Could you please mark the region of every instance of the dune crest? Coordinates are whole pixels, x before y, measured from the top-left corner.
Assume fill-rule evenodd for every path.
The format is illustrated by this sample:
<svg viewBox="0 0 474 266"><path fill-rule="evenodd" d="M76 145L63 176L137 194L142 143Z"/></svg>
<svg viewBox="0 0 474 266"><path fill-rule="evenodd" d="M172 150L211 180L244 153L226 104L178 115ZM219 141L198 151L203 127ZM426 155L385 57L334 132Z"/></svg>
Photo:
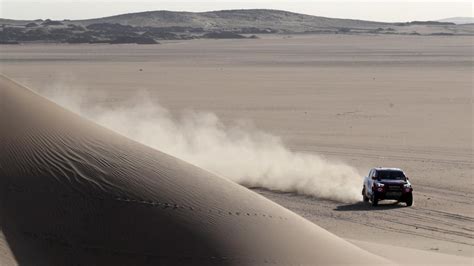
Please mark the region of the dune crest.
<svg viewBox="0 0 474 266"><path fill-rule="evenodd" d="M0 255L3 264L38 265L155 265L163 264L184 265L256 265L268 263L287 264L387 264L386 260L365 251L337 237L284 208L241 186L168 155L121 136L74 114L4 77L0 77L0 219L0 229L5 238L0 238L0 252L6 241L11 255Z"/></svg>

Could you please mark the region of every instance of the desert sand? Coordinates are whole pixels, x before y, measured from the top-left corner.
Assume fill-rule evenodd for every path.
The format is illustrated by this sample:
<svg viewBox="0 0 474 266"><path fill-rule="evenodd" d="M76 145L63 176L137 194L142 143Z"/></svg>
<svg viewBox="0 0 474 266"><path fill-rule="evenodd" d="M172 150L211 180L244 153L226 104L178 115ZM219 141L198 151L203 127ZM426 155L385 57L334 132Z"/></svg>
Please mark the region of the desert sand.
<svg viewBox="0 0 474 266"><path fill-rule="evenodd" d="M114 133L67 111L4 77L0 79L2 133L0 138L2 146L0 177L1 205L2 253L12 253L18 265L190 265L259 265L268 263L289 264L339 264L371 262L375 264L389 264L388 261L361 249L244 187ZM5 256L2 265L12 260L11 256Z"/></svg>
<svg viewBox="0 0 474 266"><path fill-rule="evenodd" d="M241 216L230 216L213 213L195 217L186 212L180 217L169 218L186 228L197 221L198 236L192 237L183 233L189 243L205 238L212 247L222 235L221 229L237 230L229 245L217 251L228 258L230 249L262 259L273 250L284 250L284 258L298 258L293 262L326 263L335 257L333 247L343 246L348 256L336 256L343 263L358 263L357 257L375 256L349 245L348 241L397 263L472 264L473 259L472 104L472 37L364 36L338 35L263 36L257 40L199 40L165 43L161 45L32 45L0 47L0 72L44 95L59 94L77 95L84 106L124 106L139 92L146 92L149 98L176 113L188 109L214 112L225 124L240 119L249 119L257 127L281 138L285 145L294 151L319 154L329 159L342 161L358 169L362 175L372 166L402 167L414 185L415 206L408 208L389 202L375 209L361 202L349 203L258 188L254 191L300 215L313 224L239 186L86 122L35 96L18 95L7 88L17 86L3 80L2 92L13 98L2 102L27 101L7 108L16 118L1 117L22 129L25 125L39 128L38 133L29 133L22 137L7 135L21 147L36 134L47 136L25 153L53 149L52 160L56 153L79 158L61 145L68 145L89 155L90 144L82 146L82 139L94 138L94 145L105 146L92 158L105 158L101 167L110 167L110 159L119 170L114 174L95 181L105 185L105 195L114 195L123 190L138 200L175 201L179 199L196 208L217 204L223 210L234 208ZM73 224L68 228L55 228L45 225L35 206L48 206L52 217L76 220L78 214L87 219L89 203L94 207L91 214L99 214L107 205L82 199L55 203L54 197L70 193L72 186L96 192L98 185L82 186L80 175L71 179L72 185L62 187L60 180L48 179L43 171L33 173L48 180L32 184L30 179L19 179L20 188L8 186L8 194L16 197L29 186L44 194L50 183L54 188L48 197L31 196L18 202L17 211L1 216L4 239L0 258L22 258L25 251L14 245L34 234L38 242L72 239L81 243L84 231L76 232ZM124 224L115 224L119 210L113 207L109 217L101 216L85 222L89 224L108 225L107 239L114 239L114 250L128 250L127 240L137 241L145 234L135 232L135 226L152 227L153 217L162 218L161 213L112 200L110 206L123 205L132 216L149 218L125 220ZM302 226L272 225L272 220L254 224L244 220L242 204L254 211L283 213ZM239 248L252 233L264 234L265 229L274 232L274 236L261 236L255 246L261 247L263 242L279 243L274 247L264 247L253 250ZM185 191L187 178L166 171L161 174L162 165L200 177L202 181ZM152 253L158 250L146 245L163 230L154 226L146 240L132 250L137 253L147 250ZM109 244L93 237L106 232L95 226L87 242L103 248ZM19 174L25 165L42 165L41 161L30 161L24 156L15 160ZM388 247L409 256L399 257L383 252L380 247ZM30 214L28 221L13 225L5 221L24 218L25 212ZM124 228L132 228L128 236L113 235ZM116 154L134 154L132 162ZM77 204L79 211L63 213ZM124 178L123 171L134 171L130 177ZM2 124L2 136L10 130ZM37 256L48 256L47 252L38 251ZM200 195L220 195L198 198L193 191ZM64 132L73 136L62 140ZM2 162L13 158L2 155ZM171 188L163 193L163 184ZM326 244L326 236L335 246ZM34 242L28 248L39 248ZM98 252L105 259L112 257ZM148 172L159 179L147 177ZM320 245L328 250L319 252Z"/></svg>

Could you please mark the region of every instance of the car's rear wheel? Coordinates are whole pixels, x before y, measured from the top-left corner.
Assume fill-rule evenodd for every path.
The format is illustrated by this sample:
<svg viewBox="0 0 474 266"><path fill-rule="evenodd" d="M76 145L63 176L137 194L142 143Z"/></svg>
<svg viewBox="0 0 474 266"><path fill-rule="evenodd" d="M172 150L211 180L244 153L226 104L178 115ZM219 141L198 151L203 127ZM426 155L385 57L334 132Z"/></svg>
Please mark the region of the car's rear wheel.
<svg viewBox="0 0 474 266"><path fill-rule="evenodd" d="M366 193L365 186L362 191L363 199L364 202L368 202L369 200L369 199L366 195Z"/></svg>
<svg viewBox="0 0 474 266"><path fill-rule="evenodd" d="M413 202L413 196L411 192L410 194L408 194L405 202L407 206L412 206Z"/></svg>
<svg viewBox="0 0 474 266"><path fill-rule="evenodd" d="M371 196L371 203L373 207L378 206L378 199L376 195L375 194Z"/></svg>

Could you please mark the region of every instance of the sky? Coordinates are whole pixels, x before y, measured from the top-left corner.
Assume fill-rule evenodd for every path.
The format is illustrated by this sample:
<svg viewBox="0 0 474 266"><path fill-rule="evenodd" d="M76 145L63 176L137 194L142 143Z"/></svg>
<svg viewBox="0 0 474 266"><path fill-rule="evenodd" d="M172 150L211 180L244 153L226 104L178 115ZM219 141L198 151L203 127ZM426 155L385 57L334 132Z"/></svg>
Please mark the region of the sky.
<svg viewBox="0 0 474 266"><path fill-rule="evenodd" d="M312 15L339 18L346 18L390 22L400 22L418 20L436 20L451 17L473 17L473 6L472 1L461 0L441 1L433 1L419 0L415 1L403 0L379 0L375 1L367 0L280 0L211 0L140 0L136 1L124 0L101 0L97 1L91 0L0 0L0 17L12 19L44 19L48 18L60 20L65 19L81 19L101 17L127 13L156 10L191 11L196 12L229 9L241 9L256 8L277 9Z"/></svg>

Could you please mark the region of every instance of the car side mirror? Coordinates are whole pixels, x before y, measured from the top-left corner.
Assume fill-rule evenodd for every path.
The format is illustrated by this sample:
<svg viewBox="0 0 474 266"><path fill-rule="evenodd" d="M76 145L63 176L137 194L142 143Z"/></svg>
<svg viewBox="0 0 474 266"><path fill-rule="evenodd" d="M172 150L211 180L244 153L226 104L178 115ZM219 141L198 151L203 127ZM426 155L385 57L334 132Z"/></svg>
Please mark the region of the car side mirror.
<svg viewBox="0 0 474 266"><path fill-rule="evenodd" d="M372 176L371 178L372 180L376 180L378 178L376 176Z"/></svg>
<svg viewBox="0 0 474 266"><path fill-rule="evenodd" d="M406 177L406 180L409 180L409 177Z"/></svg>

